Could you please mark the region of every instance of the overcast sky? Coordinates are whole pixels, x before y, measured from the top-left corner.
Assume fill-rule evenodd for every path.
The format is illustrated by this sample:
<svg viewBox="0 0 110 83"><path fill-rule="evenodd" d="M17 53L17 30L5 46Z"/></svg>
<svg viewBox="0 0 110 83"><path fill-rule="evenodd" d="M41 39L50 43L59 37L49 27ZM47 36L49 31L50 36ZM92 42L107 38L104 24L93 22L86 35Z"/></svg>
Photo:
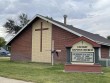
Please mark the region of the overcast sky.
<svg viewBox="0 0 110 83"><path fill-rule="evenodd" d="M67 22L67 23L84 30L97 34L99 34L105 37L109 35L110 35L110 0L0 0L0 36L4 37L5 36L6 36L5 30L6 29L1 26L7 21L5 20L9 18L13 19L17 19L17 16L22 13L26 13L29 17L30 18L34 17L37 14L41 14L41 15L53 17L53 19L63 22L63 16L64 14L68 15Z"/></svg>

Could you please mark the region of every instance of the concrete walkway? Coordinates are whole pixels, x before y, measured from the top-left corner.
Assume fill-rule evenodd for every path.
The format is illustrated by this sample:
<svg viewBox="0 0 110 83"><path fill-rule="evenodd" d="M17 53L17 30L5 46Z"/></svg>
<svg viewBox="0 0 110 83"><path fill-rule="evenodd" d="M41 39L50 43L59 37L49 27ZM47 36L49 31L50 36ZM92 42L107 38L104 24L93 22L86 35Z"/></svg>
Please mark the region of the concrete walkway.
<svg viewBox="0 0 110 83"><path fill-rule="evenodd" d="M0 78L0 83L33 83L31 82L27 82L19 80L12 79L1 77Z"/></svg>

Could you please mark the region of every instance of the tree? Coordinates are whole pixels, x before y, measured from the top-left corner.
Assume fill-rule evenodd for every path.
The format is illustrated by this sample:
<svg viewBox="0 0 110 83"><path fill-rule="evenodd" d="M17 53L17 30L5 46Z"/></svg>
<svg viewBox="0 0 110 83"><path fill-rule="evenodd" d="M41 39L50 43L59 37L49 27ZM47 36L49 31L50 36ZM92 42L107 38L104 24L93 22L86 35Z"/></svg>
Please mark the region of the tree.
<svg viewBox="0 0 110 83"><path fill-rule="evenodd" d="M18 18L19 24L14 24L16 23L18 22L16 22L12 19L8 19L6 23L3 25L7 30L8 34L9 33L15 32L16 33L24 26L29 22L28 16L26 14L22 13L22 14L18 16Z"/></svg>
<svg viewBox="0 0 110 83"><path fill-rule="evenodd" d="M0 37L0 48L5 45L6 42L4 38L2 37Z"/></svg>
<svg viewBox="0 0 110 83"><path fill-rule="evenodd" d="M14 20L10 19L8 19L6 23L3 25L7 30L7 32L11 33L13 30L14 32L15 24Z"/></svg>
<svg viewBox="0 0 110 83"><path fill-rule="evenodd" d="M22 27L26 25L29 21L28 16L26 14L22 13L23 14L19 15L20 26Z"/></svg>
<svg viewBox="0 0 110 83"><path fill-rule="evenodd" d="M108 37L106 38L110 40L110 36L106 36Z"/></svg>

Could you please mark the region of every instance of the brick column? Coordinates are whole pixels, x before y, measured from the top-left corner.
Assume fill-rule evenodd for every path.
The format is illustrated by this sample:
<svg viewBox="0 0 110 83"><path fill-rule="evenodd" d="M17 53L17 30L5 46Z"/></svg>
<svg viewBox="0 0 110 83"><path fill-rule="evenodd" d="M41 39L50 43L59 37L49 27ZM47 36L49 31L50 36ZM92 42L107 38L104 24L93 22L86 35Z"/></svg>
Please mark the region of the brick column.
<svg viewBox="0 0 110 83"><path fill-rule="evenodd" d="M100 55L101 51L100 53L100 48L94 48L95 50L95 57L94 55L95 59L95 63L98 64L99 63Z"/></svg>
<svg viewBox="0 0 110 83"><path fill-rule="evenodd" d="M66 63L69 64L71 63L71 54L70 50L71 52L71 47L67 47L66 49L67 53L67 56Z"/></svg>

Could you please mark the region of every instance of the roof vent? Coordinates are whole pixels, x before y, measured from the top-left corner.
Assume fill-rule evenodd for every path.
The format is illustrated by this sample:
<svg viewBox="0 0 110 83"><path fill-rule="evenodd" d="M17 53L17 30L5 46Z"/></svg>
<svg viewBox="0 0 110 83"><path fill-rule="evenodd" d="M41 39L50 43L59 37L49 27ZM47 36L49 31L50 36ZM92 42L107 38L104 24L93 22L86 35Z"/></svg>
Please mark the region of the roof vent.
<svg viewBox="0 0 110 83"><path fill-rule="evenodd" d="M66 21L67 15L62 16L64 17L64 23L66 26Z"/></svg>

